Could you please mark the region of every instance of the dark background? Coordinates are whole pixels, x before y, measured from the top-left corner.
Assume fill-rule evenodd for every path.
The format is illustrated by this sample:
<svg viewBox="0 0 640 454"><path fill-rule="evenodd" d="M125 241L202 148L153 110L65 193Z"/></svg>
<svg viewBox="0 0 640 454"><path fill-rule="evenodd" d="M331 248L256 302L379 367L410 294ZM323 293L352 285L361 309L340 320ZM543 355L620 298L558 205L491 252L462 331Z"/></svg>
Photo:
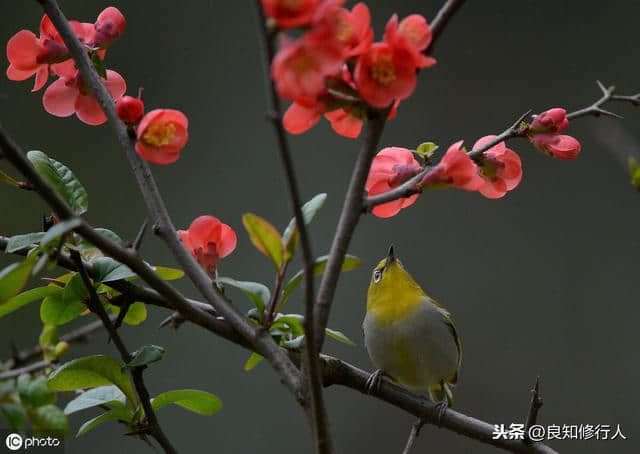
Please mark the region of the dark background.
<svg viewBox="0 0 640 454"><path fill-rule="evenodd" d="M362 344L361 327L370 268L384 255L391 241L414 277L452 312L463 340L464 358L459 387L455 388L456 409L491 422L523 422L528 408L528 390L539 373L545 402L540 419L541 424L620 424L628 441L557 441L551 445L564 452L638 452L638 276L640 201L620 163L638 148L640 112L627 105L608 105L627 120L585 118L575 122L568 132L581 140L584 153L574 162L560 162L539 154L524 141L510 143L523 158L524 178L519 188L498 202L455 189L425 193L412 208L389 220L363 217L349 250L363 259L363 267L341 277L330 325L342 330L359 344L354 349L329 340L324 349L368 370L372 367ZM147 108L172 107L184 111L190 118L190 141L177 164L153 169L176 225L185 228L197 215L213 213L238 232L238 249L221 263L221 274L271 284L273 272L270 262L250 245L241 223L241 214L255 211L283 229L291 216L272 131L265 119L265 98L253 2L67 1L61 5L69 17L91 22L110 3L120 8L128 20L126 35L108 52L107 65L125 75L131 95L144 85ZM434 51L439 64L421 73L418 88L386 129L380 145L414 147L427 139L445 146L461 138L470 146L481 135L500 132L524 111L561 106L571 110L588 105L600 95L594 80L617 85L622 94L640 90L638 53L640 4L630 1L469 1L449 25ZM151 307L149 319L138 329L124 327L122 333L131 350L147 342L165 346L168 354L146 374L152 394L175 388L199 388L218 394L226 407L214 417L203 417L170 407L160 413L161 424L181 452L310 452L310 438L304 417L265 363L249 374L241 370L248 353L189 324L176 331L156 328L166 312ZM43 112L40 93L29 94L33 82L15 83L0 77L0 121L25 149L41 149L71 167L90 192L89 222L132 238L147 213L125 158L108 126L88 127L74 118L58 119ZM334 135L324 121L311 132L291 140L304 199L325 191L330 197L312 227L314 253L327 253L359 143ZM401 452L413 418L401 411L351 390L335 387L325 393L338 452ZM46 207L31 193L0 186L0 234L9 235L38 230ZM122 427L111 422L68 444L68 453L153 452L142 443L122 435ZM41 326L35 304L0 321L0 353L6 357L10 340L22 348L35 344ZM0 40L4 43L21 28L36 30L42 13L36 2L0 2ZM491 448L428 425L413 452L494 452ZM369 1L377 38L390 14L421 13L431 19L441 2L437 1ZM162 243L147 237L142 252L153 264L175 264ZM101 333L90 346L74 347L67 358L99 352L115 354ZM96 413L90 410L72 416L72 431ZM289 311L302 311L300 292L289 302ZM177 284L188 296L198 296L185 279ZM249 308L242 296L234 293L237 306Z"/></svg>

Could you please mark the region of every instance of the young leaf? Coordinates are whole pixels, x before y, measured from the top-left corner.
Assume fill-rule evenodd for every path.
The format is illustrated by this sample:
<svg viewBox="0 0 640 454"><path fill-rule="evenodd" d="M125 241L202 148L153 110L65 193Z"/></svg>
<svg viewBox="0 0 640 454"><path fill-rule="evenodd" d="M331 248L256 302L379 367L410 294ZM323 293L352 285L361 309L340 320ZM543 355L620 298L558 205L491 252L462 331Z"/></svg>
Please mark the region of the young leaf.
<svg viewBox="0 0 640 454"><path fill-rule="evenodd" d="M222 407L222 402L218 397L210 393L204 391L191 389L185 389L181 390L175 390L162 393L151 400L151 405L155 411L169 404L174 404L201 415L212 415L218 412Z"/></svg>
<svg viewBox="0 0 640 454"><path fill-rule="evenodd" d="M261 315L262 314L271 297L270 291L264 284L246 281L239 281L226 277L218 277L219 282L239 289L249 297L253 302Z"/></svg>
<svg viewBox="0 0 640 454"><path fill-rule="evenodd" d="M267 256L271 258L278 270L282 264L283 258L283 249L281 236L274 226L264 219L252 213L247 213L242 217L243 224L249 235L251 241L257 249Z"/></svg>
<svg viewBox="0 0 640 454"><path fill-rule="evenodd" d="M0 181L15 187L20 188L20 183L2 171L0 171Z"/></svg>
<svg viewBox="0 0 640 454"><path fill-rule="evenodd" d="M182 270L174 268L158 266L154 266L153 268L157 275L164 280L168 281L173 280L181 279L186 274Z"/></svg>
<svg viewBox="0 0 640 454"><path fill-rule="evenodd" d="M49 377L48 383L50 388L55 391L72 391L80 389L91 388L113 384L117 386L125 395L134 409L137 404L137 400L132 384L128 375L123 371L120 363L111 357L103 355L95 355L76 359L64 364L53 372Z"/></svg>
<svg viewBox="0 0 640 454"><path fill-rule="evenodd" d="M46 232L33 232L35 233L30 233L18 235L13 236L9 238L7 243L5 253L12 253L30 246L39 243Z"/></svg>
<svg viewBox="0 0 640 454"><path fill-rule="evenodd" d="M330 329L331 328L326 328L325 331L327 335L328 336L338 341L351 346L356 346L356 344L352 341L345 335L342 332Z"/></svg>
<svg viewBox="0 0 640 454"><path fill-rule="evenodd" d="M102 414L84 423L79 429L76 435L78 437L99 425L105 422L113 420L118 420L130 424L133 418L132 411L127 407L119 407Z"/></svg>
<svg viewBox="0 0 640 454"><path fill-rule="evenodd" d="M19 293L21 292L26 285L36 261L37 255L34 254L19 263L12 264L0 271L0 306L4 304Z"/></svg>
<svg viewBox="0 0 640 454"><path fill-rule="evenodd" d="M33 412L30 412L30 416L33 426L34 432L42 432L54 435L60 437L66 435L69 431L69 424L67 418L59 407L51 404L36 408Z"/></svg>
<svg viewBox="0 0 640 454"><path fill-rule="evenodd" d="M162 347L154 345L145 345L138 351L134 352L133 357L130 362L125 365L125 369L126 368L132 369L136 367L147 365L154 362L160 361L165 353L165 349Z"/></svg>
<svg viewBox="0 0 640 454"><path fill-rule="evenodd" d="M125 242L114 232L108 229L102 228L95 228L94 231L110 241L114 242L120 246L124 246ZM83 238L81 238L78 245L81 250L92 248L96 247Z"/></svg>
<svg viewBox="0 0 640 454"><path fill-rule="evenodd" d="M415 153L421 157L421 158L426 160L432 157L435 152L439 147L439 146L432 142L426 142L421 144L416 148Z"/></svg>
<svg viewBox="0 0 640 454"><path fill-rule="evenodd" d="M143 322L147 317L147 310L145 305L141 302L135 302L131 305L130 305L125 316L124 317L123 322L128 325L136 326ZM110 308L114 314L118 315L120 311L119 307L114 305L110 305Z"/></svg>
<svg viewBox="0 0 640 454"><path fill-rule="evenodd" d="M48 388L46 378L41 376L33 379L31 379L29 375L23 375L19 377L17 384L17 391L23 404L33 408L55 403L56 399L56 394Z"/></svg>
<svg viewBox="0 0 640 454"><path fill-rule="evenodd" d="M56 294L60 294L63 290L58 287L52 286L45 286L32 289L21 293L5 302L6 303L0 305L0 318L19 309L29 303L40 300L46 297Z"/></svg>
<svg viewBox="0 0 640 454"><path fill-rule="evenodd" d="M64 414L68 415L85 409L101 405L106 405L120 407L124 406L126 402L126 398L119 388L113 385L108 385L91 389L81 394L67 404L64 410Z"/></svg>
<svg viewBox="0 0 640 454"><path fill-rule="evenodd" d="M282 307L292 293L300 284L303 280L304 276L304 271L300 270L288 281L283 290L281 298L278 305L278 309ZM360 258L347 254L343 261L341 271L349 271L358 267L361 263ZM319 275L324 272L329 256L325 255L317 258L314 264L314 274Z"/></svg>
<svg viewBox="0 0 640 454"><path fill-rule="evenodd" d="M33 150L27 153L28 158L34 166L37 171L60 195L71 207L78 215L82 214L88 210L88 196L85 189L70 169L57 161L48 157L44 152Z"/></svg>
<svg viewBox="0 0 640 454"><path fill-rule="evenodd" d="M285 253L285 260L290 260L295 253L298 239L296 221L295 223L295 218L292 218L284 232L282 239L282 242ZM327 197L327 193L319 193L301 207L305 224L309 224L319 210L323 205Z"/></svg>
<svg viewBox="0 0 640 454"><path fill-rule="evenodd" d="M15 403L10 402L6 403L0 403L0 415L2 415L9 424L10 428L18 432L22 431L26 428L27 420L27 416L25 411L22 405Z"/></svg>
<svg viewBox="0 0 640 454"><path fill-rule="evenodd" d="M254 352L253 351L247 360L244 366L244 371L250 371L258 365L264 358L260 355Z"/></svg>
<svg viewBox="0 0 640 454"><path fill-rule="evenodd" d="M285 341L282 345L286 348L293 349L297 349L301 348L302 345L305 337L304 335L300 335L300 336L294 338L290 340Z"/></svg>
<svg viewBox="0 0 640 454"><path fill-rule="evenodd" d="M100 257L93 263L92 272L92 279L97 282L109 282L129 278L137 275L133 271L126 266L109 257Z"/></svg>
<svg viewBox="0 0 640 454"><path fill-rule="evenodd" d="M45 298L44 299L40 307L40 317L43 323L50 325L63 325L73 320L81 314L86 308L85 304L79 300L65 301L61 293L53 294Z"/></svg>
<svg viewBox="0 0 640 454"><path fill-rule="evenodd" d="M80 218L71 218L73 219L66 220L56 224L49 229L42 238L40 242L40 247L44 248L50 243L55 240L59 237L69 232L83 223Z"/></svg>

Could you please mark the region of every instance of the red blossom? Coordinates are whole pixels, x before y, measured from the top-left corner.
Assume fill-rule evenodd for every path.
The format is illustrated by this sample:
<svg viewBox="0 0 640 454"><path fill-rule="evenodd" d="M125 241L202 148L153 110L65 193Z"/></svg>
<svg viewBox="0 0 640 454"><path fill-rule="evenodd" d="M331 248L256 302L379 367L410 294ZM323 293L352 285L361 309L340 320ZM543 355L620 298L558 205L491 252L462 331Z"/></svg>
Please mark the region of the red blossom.
<svg viewBox="0 0 640 454"><path fill-rule="evenodd" d="M217 264L218 260L227 256L236 248L237 242L237 236L233 229L212 216L206 215L197 218L192 222L188 230L178 230L177 234L184 246L191 254L194 258L211 277L215 276Z"/></svg>
<svg viewBox="0 0 640 454"><path fill-rule="evenodd" d="M577 158L581 150L581 145L579 141L573 137L568 135L548 134L537 134L529 137L529 139L534 146L544 153L558 159L567 160L571 160Z"/></svg>
<svg viewBox="0 0 640 454"><path fill-rule="evenodd" d="M359 55L368 49L373 39L373 31L370 25L371 17L368 7L363 3L356 4L351 11L341 7L343 0L327 0L321 6L314 17L312 28L307 38L323 45L335 46L345 59Z"/></svg>
<svg viewBox="0 0 640 454"><path fill-rule="evenodd" d="M399 147L389 147L382 150L374 157L365 186L369 196L385 193L398 186L417 174L422 169L410 150ZM372 208L372 212L376 217L386 218L396 215L400 210L413 204L419 195L416 194L406 198L402 198L378 205Z"/></svg>
<svg viewBox="0 0 640 454"><path fill-rule="evenodd" d="M278 27L285 28L292 28L307 25L311 20L322 0L262 0L262 4L265 11L266 15L274 19Z"/></svg>
<svg viewBox="0 0 640 454"><path fill-rule="evenodd" d="M484 184L477 190L486 197L494 199L503 197L507 191L510 191L518 185L522 177L522 171L521 160L518 154L514 151L506 147L505 142L500 142L483 153L482 165L480 167L480 175L484 180ZM489 135L479 139L474 145L473 149L478 149L492 140L497 136Z"/></svg>
<svg viewBox="0 0 640 454"><path fill-rule="evenodd" d="M116 111L119 118L125 123L129 125L137 124L144 112L144 104L140 99L129 96L124 96L116 102Z"/></svg>
<svg viewBox="0 0 640 454"><path fill-rule="evenodd" d="M423 16L416 14L408 16L398 24L398 15L393 15L385 27L384 41L397 48L401 47L407 50L412 56L417 68L425 68L435 64L436 60L429 56L424 55L424 52L428 47L431 42L432 34L426 20Z"/></svg>
<svg viewBox="0 0 640 454"><path fill-rule="evenodd" d="M423 179L422 184L427 187L432 186L432 187L449 186L471 191L479 190L484 184L484 180L479 174L479 170L477 166L464 150L462 147L462 140L451 145L441 160L431 172Z"/></svg>
<svg viewBox="0 0 640 454"><path fill-rule="evenodd" d="M122 13L116 7L106 7L99 15L94 25L95 31L95 35L92 41L92 46L103 48L107 47L120 37L124 31L126 25L126 21Z"/></svg>
<svg viewBox="0 0 640 454"><path fill-rule="evenodd" d="M283 126L290 134L302 134L314 126L319 120L325 109L324 104L319 102L309 105L305 105L294 102L288 108L283 117Z"/></svg>
<svg viewBox="0 0 640 454"><path fill-rule="evenodd" d="M61 77L50 85L45 92L43 98L43 104L46 111L54 116L63 117L68 117L75 113L80 120L85 123L91 125L98 125L106 122L106 117L94 96L88 90L84 85L79 75L77 74L73 77ZM107 79L102 81L114 100L118 100L126 92L126 83L122 76L116 72L111 70L106 70Z"/></svg>
<svg viewBox="0 0 640 454"><path fill-rule="evenodd" d="M188 141L188 119L182 112L170 109L156 109L147 113L142 119L137 128L137 141L135 147L138 154L148 161L155 164L169 164L175 162L179 157L182 150Z"/></svg>
<svg viewBox="0 0 640 454"><path fill-rule="evenodd" d="M555 134L563 132L569 126L569 121L566 117L566 110L562 108L552 108L536 116L529 127L529 132L533 134L544 133L550 133Z"/></svg>

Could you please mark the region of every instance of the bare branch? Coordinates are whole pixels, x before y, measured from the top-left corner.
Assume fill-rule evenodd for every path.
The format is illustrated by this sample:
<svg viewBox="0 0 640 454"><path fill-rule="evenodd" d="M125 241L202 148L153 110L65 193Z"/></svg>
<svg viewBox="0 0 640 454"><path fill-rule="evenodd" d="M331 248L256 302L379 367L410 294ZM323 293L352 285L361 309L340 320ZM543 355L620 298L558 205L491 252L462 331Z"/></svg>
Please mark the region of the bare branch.
<svg viewBox="0 0 640 454"><path fill-rule="evenodd" d="M615 113L609 111L602 108L603 105L611 101L628 102L635 106L640 105L640 93L633 95L614 95L615 87L614 85L606 87L599 81L596 81L599 88L602 93L601 97L592 104L586 107L567 114L567 118L570 120L588 115L599 116L610 116L621 119L624 118Z"/></svg>
<svg viewBox="0 0 640 454"><path fill-rule="evenodd" d="M535 383L534 388L530 390L531 396L530 406L529 409L525 425L524 433L526 443L532 443L531 439L529 437L529 429L537 423L537 419L539 411L543 404L542 398L540 394L540 377L538 376Z"/></svg>
<svg viewBox="0 0 640 454"><path fill-rule="evenodd" d="M409 454L413 445L415 441L419 435L421 429L425 423L419 418L412 426L408 440L403 451L403 454Z"/></svg>

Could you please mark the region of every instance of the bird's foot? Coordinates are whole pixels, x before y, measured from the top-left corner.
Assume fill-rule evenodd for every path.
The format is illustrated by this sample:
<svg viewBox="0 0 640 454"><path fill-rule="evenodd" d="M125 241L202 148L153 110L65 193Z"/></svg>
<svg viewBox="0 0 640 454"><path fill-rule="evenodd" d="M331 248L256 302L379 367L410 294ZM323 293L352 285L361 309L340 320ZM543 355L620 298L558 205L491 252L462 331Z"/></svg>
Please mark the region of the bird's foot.
<svg viewBox="0 0 640 454"><path fill-rule="evenodd" d="M378 391L384 374L383 370L378 369L369 376L365 384L365 394L372 394Z"/></svg>
<svg viewBox="0 0 640 454"><path fill-rule="evenodd" d="M448 403L446 399L441 401L440 401L435 404L435 421L434 421L436 425L441 426L441 424L444 418L446 411L448 408Z"/></svg>

